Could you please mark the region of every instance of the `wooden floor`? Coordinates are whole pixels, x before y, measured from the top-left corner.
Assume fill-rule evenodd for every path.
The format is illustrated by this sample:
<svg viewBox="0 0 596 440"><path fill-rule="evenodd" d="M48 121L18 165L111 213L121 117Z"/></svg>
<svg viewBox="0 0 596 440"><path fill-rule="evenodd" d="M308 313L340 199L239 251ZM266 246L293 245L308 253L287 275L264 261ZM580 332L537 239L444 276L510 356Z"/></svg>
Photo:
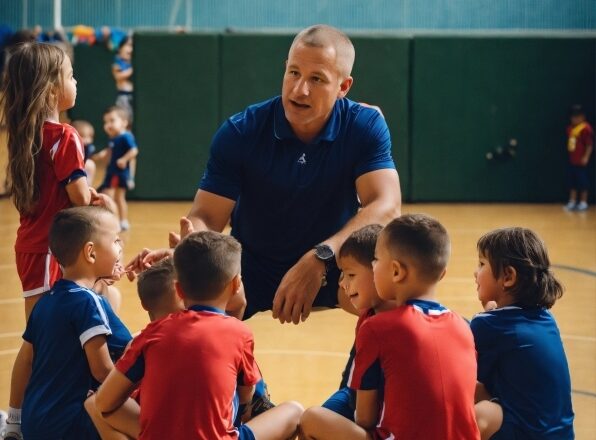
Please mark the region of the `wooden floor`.
<svg viewBox="0 0 596 440"><path fill-rule="evenodd" d="M419 205L405 205L404 212L422 212L435 216L447 227L453 241L453 252L446 279L440 285L440 301L468 318L480 310L472 275L477 261L475 242L481 234L493 228L512 225L527 226L538 232L547 243L556 274L566 287L566 293L553 309L561 330L571 370L577 439L592 440L596 438L596 212L593 207L586 213L566 213L557 205ZM297 326L280 324L267 313L260 314L247 321L255 334L256 354L275 402L294 398L307 406L319 404L337 387L354 335L355 318L337 310L316 312L307 322ZM17 215L7 200L0 201L0 408L8 404L9 377L24 326L23 309L19 283L14 265L13 244L18 221ZM190 203L130 203L131 230L123 235L126 260L143 247L166 246L167 231L175 229L180 216L188 212ZM123 293L122 318L133 332L142 329L149 320L139 306L134 283L123 281L118 284Z"/></svg>

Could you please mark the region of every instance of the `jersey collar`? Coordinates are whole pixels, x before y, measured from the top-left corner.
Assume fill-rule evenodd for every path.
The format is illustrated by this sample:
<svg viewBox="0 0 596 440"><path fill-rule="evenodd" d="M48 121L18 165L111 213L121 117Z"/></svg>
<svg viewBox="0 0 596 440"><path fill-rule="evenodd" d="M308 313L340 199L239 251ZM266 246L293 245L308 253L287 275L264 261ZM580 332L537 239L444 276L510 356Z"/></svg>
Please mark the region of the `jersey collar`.
<svg viewBox="0 0 596 440"><path fill-rule="evenodd" d="M317 144L323 141L334 142L339 134L341 122L339 104L340 106L340 100L336 100L329 119L320 134L315 138L311 144ZM281 97L278 97L274 110L274 134L276 138L280 140L287 139L297 139L289 123L286 118Z"/></svg>
<svg viewBox="0 0 596 440"><path fill-rule="evenodd" d="M407 300L405 304L413 306L417 310L427 315L440 315L449 312L449 310L437 302L425 300L415 299Z"/></svg>
<svg viewBox="0 0 596 440"><path fill-rule="evenodd" d="M208 312L217 314L226 315L225 311L215 307L202 305L193 305L189 307L187 309L198 312L204 311L202 312Z"/></svg>

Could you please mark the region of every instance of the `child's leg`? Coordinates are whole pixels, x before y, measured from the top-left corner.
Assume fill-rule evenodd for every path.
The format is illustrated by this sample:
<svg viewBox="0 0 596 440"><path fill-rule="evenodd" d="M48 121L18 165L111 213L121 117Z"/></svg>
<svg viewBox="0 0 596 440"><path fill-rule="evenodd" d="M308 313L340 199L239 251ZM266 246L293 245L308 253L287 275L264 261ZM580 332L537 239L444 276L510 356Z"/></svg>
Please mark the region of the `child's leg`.
<svg viewBox="0 0 596 440"><path fill-rule="evenodd" d="M501 406L497 403L486 400L482 400L475 405L476 419L481 435L481 440L488 440L501 428L503 421L503 411Z"/></svg>
<svg viewBox="0 0 596 440"><path fill-rule="evenodd" d="M128 222L128 212L126 200L126 188L115 188L115 195L114 199L118 208L121 226L122 230L127 230L129 225Z"/></svg>
<svg viewBox="0 0 596 440"><path fill-rule="evenodd" d="M140 408L134 400L129 399L118 409L105 418L95 407L95 395L92 395L86 400L84 405L102 439L103 440L126 440L138 438L140 431L139 418L140 412Z"/></svg>
<svg viewBox="0 0 596 440"><path fill-rule="evenodd" d="M281 404L258 416L246 423L253 433L256 439L261 440L273 440L293 438L296 434L297 428L304 409L298 402L290 401Z"/></svg>
<svg viewBox="0 0 596 440"><path fill-rule="evenodd" d="M372 435L355 423L332 411L321 407L312 407L305 411L300 421L300 438L304 440L334 440L338 439L353 440L373 440Z"/></svg>
<svg viewBox="0 0 596 440"><path fill-rule="evenodd" d="M27 322L32 311L35 305L41 298L43 294L37 294L39 295L29 296L24 298L26 321Z"/></svg>
<svg viewBox="0 0 596 440"><path fill-rule="evenodd" d="M94 161L90 159L87 159L84 166L87 177L88 185L92 187L93 187L96 169L96 165Z"/></svg>

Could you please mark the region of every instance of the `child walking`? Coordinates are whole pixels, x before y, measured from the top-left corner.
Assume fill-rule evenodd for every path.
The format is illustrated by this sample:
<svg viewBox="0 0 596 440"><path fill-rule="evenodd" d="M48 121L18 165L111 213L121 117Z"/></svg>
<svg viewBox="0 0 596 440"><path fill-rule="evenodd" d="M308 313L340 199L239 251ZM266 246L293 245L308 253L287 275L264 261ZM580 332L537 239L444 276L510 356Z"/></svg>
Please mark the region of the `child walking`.
<svg viewBox="0 0 596 440"><path fill-rule="evenodd" d="M51 222L56 212L73 205L77 206L104 201L88 185L85 173L83 144L75 129L69 125L59 123L59 113L74 106L77 90L71 62L63 50L54 45L35 43L23 43L12 49L6 69L6 76L2 92L2 106L4 122L7 128L9 159L8 175L9 179L9 193L21 217L15 245L16 264L25 299L25 311L27 319L34 305L43 293L62 275L57 262L48 249L48 233Z"/></svg>
<svg viewBox="0 0 596 440"><path fill-rule="evenodd" d="M569 368L558 328L554 318L548 310L563 293L562 287L550 270L550 262L545 246L533 231L522 228L506 228L493 231L481 237L478 243L479 263L475 276L480 301L484 304L494 300L497 308L479 314L470 322L478 355L478 382L476 396L476 416L483 439L570 440L574 438Z"/></svg>
<svg viewBox="0 0 596 440"><path fill-rule="evenodd" d="M104 380L113 366L113 361L120 357L131 338L129 331L115 314L106 299L92 290L97 279L112 277L122 254L118 221L112 213L102 207L76 207L60 211L56 216L50 231L50 249L64 269L64 277L55 283L50 293L42 297L33 309L24 334L22 346L16 360L11 384L9 422L6 438L19 438L20 426L24 438L31 440L60 439L64 440L99 439L98 434L83 406L88 393Z"/></svg>

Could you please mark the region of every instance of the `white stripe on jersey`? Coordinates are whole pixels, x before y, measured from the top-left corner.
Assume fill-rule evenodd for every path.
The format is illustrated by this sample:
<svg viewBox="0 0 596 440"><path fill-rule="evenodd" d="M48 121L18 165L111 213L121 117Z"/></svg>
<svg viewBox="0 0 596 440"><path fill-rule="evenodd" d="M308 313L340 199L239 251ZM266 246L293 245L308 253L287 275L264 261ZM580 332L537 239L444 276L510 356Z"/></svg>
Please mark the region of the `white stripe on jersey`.
<svg viewBox="0 0 596 440"><path fill-rule="evenodd" d="M93 291L89 289L82 287L76 287L78 288L69 289L69 292L85 292L90 295L93 299L99 312L101 318L105 326L108 331L108 334L112 334L108 319L102 303L98 295Z"/></svg>
<svg viewBox="0 0 596 440"><path fill-rule="evenodd" d="M84 344L92 338L98 335L110 335L111 331L103 325L99 325L88 329L79 336L80 342L82 347L84 347Z"/></svg>

